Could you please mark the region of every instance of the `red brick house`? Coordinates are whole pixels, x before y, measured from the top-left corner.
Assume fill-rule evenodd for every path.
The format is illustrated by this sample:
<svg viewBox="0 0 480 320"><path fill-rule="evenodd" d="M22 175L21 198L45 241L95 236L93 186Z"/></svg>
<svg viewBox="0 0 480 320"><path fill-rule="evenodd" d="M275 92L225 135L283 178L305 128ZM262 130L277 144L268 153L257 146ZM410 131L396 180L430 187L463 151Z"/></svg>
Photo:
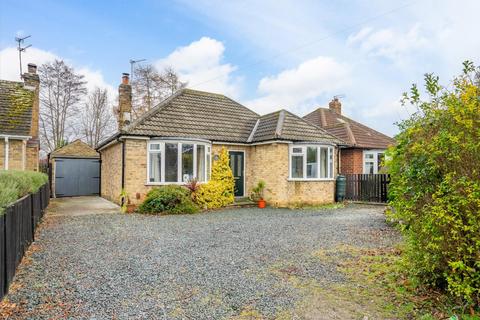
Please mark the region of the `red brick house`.
<svg viewBox="0 0 480 320"><path fill-rule="evenodd" d="M324 129L331 134L341 139L347 143L346 147L341 149L340 154L340 165L339 172L342 174L369 174L381 172L382 163L386 149L395 143L394 139L362 124L342 115L341 104L338 98L334 98L329 104L329 108L319 108L308 114L303 117L307 121Z"/></svg>

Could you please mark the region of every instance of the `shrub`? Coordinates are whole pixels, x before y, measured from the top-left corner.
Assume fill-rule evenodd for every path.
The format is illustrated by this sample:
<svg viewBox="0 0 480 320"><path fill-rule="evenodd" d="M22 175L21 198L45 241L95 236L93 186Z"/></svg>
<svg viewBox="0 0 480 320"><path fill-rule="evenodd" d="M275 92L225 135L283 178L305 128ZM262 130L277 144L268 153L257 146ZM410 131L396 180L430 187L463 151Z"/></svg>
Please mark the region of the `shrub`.
<svg viewBox="0 0 480 320"><path fill-rule="evenodd" d="M480 125L480 72L470 63L466 61L463 75L453 81L453 90L446 90L439 85L437 77L430 74L425 75L426 89L429 94L429 100L422 101L417 87L412 85L411 94L404 94L404 102L409 102L417 108L418 112L399 124L400 132L397 136L397 145L388 152L391 160L387 163L391 174L391 182L389 187L390 205L394 208L388 215L399 222L407 243L406 258L408 269L416 281L437 288L446 289L455 295L462 298L471 306L480 303Z"/></svg>
<svg viewBox="0 0 480 320"><path fill-rule="evenodd" d="M250 195L251 200L256 201L263 200L264 191L266 186L266 184L264 180L259 180L257 184L252 190L251 197Z"/></svg>
<svg viewBox="0 0 480 320"><path fill-rule="evenodd" d="M232 171L229 164L229 158L228 151L224 148L222 148L219 159L213 162L211 180L205 184L202 184L198 189L196 193L196 203L202 208L206 209L219 208L225 206L234 202L234 180Z"/></svg>
<svg viewBox="0 0 480 320"><path fill-rule="evenodd" d="M200 184L198 180L196 179L192 179L188 181L188 182L185 186L190 192L192 200L195 202L197 192L200 186Z"/></svg>
<svg viewBox="0 0 480 320"><path fill-rule="evenodd" d="M139 206L138 211L142 213L161 214L190 214L198 212L198 208L191 199L190 193L186 188L176 185L167 185L157 188L155 188L149 191L143 203Z"/></svg>
<svg viewBox="0 0 480 320"><path fill-rule="evenodd" d="M0 170L0 213L1 215L6 207L18 199L28 194L37 192L39 188L48 182L48 176L42 173L30 171Z"/></svg>

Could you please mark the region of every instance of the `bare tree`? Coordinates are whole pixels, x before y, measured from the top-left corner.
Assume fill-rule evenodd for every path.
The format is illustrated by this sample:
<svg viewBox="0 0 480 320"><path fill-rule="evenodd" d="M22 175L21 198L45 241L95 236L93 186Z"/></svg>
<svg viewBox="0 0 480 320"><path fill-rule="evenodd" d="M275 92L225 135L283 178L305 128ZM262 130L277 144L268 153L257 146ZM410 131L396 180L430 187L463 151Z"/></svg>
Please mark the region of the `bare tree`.
<svg viewBox="0 0 480 320"><path fill-rule="evenodd" d="M132 82L133 96L133 116L136 118L142 114L150 110L161 101L171 95L176 91L186 86L186 83L180 81L178 76L172 68L168 67L161 72L160 72L151 64L137 66L134 72L134 81Z"/></svg>
<svg viewBox="0 0 480 320"><path fill-rule="evenodd" d="M39 69L39 74L41 82L40 95L41 108L40 115L40 121L43 146L48 153L62 146L72 133L72 118L77 112L77 106L86 93L84 76L75 73L73 68L66 65L63 60L54 60L56 61L43 64Z"/></svg>
<svg viewBox="0 0 480 320"><path fill-rule="evenodd" d="M88 95L87 100L83 109L81 120L79 124L80 134L90 146L95 147L104 139L113 132L115 125L115 120L110 111L111 107L109 102L107 90L104 88L95 87Z"/></svg>
<svg viewBox="0 0 480 320"><path fill-rule="evenodd" d="M165 67L161 74L162 86L162 88L164 92L167 96L174 94L177 90L184 88L187 84L187 82L181 82L178 75L175 70L171 67Z"/></svg>

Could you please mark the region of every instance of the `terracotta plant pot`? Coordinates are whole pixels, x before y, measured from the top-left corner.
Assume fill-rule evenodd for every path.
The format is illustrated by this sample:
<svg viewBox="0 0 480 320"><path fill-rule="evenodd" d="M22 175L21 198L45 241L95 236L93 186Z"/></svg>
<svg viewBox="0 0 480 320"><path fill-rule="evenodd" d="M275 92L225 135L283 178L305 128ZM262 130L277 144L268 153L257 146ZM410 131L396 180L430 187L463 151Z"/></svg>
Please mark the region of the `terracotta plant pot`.
<svg viewBox="0 0 480 320"><path fill-rule="evenodd" d="M135 212L136 208L136 205L134 204L128 204L127 207L127 213L131 213Z"/></svg>
<svg viewBox="0 0 480 320"><path fill-rule="evenodd" d="M258 208L262 208L262 209L266 207L266 201L262 199L258 200Z"/></svg>

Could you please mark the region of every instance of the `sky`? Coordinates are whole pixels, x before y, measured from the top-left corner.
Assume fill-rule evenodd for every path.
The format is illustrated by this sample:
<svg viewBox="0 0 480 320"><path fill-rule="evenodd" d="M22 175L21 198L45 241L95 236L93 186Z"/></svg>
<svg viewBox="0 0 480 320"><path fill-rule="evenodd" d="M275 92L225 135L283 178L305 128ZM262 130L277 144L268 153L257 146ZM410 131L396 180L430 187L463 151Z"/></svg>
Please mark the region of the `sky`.
<svg viewBox="0 0 480 320"><path fill-rule="evenodd" d="M0 4L0 79L19 80L19 67L15 36L31 35L24 45L32 45L23 55L24 71L28 62L40 64L56 59L63 59L86 77L89 90L97 86L106 87L114 97L123 72L130 72L129 59L145 59L156 67L172 66L190 88L225 94L262 115L280 109L286 109L302 116L318 107L326 107L333 96L340 96L343 114L389 135L397 133L396 123L408 117L414 110L399 103L401 96L414 83L421 83L425 73L433 72L440 76L441 84L451 85L451 79L461 71L463 61L467 59L479 64L480 38L476 35L480 29L480 0L455 1L439 0L396 1L364 0L339 1L301 0L268 0L216 1L212 0L144 1L56 1L2 0Z"/></svg>

